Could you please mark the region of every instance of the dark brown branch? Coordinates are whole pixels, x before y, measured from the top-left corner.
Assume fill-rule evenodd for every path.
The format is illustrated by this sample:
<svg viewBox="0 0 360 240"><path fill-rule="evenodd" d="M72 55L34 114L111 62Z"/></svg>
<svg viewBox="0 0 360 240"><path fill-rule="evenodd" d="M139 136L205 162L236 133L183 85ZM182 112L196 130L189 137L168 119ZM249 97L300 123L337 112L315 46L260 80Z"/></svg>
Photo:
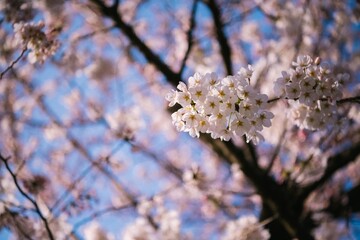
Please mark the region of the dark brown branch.
<svg viewBox="0 0 360 240"><path fill-rule="evenodd" d="M185 68L186 64L186 62L190 54L193 44L193 32L195 28L196 24L196 19L195 21L196 15L197 4L198 0L194 0L194 1L191 13L190 25L188 30L187 33L187 40L188 46L183 59L181 65L179 72L180 77L181 76Z"/></svg>
<svg viewBox="0 0 360 240"><path fill-rule="evenodd" d="M357 159L357 158L360 154L360 141L356 143L355 143L349 148L331 157L327 160L327 166L324 173L320 179L303 188L302 193L301 191L300 199L306 199L307 196L315 190L320 187L328 181L334 174L336 172L340 169L344 167L348 164Z"/></svg>
<svg viewBox="0 0 360 240"><path fill-rule="evenodd" d="M221 53L226 71L227 75L232 75L233 71L232 70L231 49L224 31L224 24L221 18L221 12L219 7L215 1L216 0L209 0L205 1L204 2L208 7L211 11L216 31L216 34L217 40L219 44ZM257 159L258 159L255 147L251 142L246 144L244 151L249 153L250 154L250 158L253 164L257 167ZM246 141L245 136L243 139L245 143Z"/></svg>
<svg viewBox="0 0 360 240"><path fill-rule="evenodd" d="M3 163L4 163L7 170L10 174L11 175L16 186L19 191L26 199L30 201L35 208L37 214L38 214L45 226L49 239L53 240L55 239L49 225L48 221L44 216L39 207L36 201L29 196L22 188L20 185L16 176L12 171L8 163L9 157L7 158L3 157L0 153L0 158Z"/></svg>
<svg viewBox="0 0 360 240"><path fill-rule="evenodd" d="M337 104L350 103L356 103L360 104L360 96L354 96L356 97L351 97L342 99L337 101Z"/></svg>
<svg viewBox="0 0 360 240"><path fill-rule="evenodd" d="M232 68L231 53L231 49L224 31L224 24L222 21L221 17L221 13L219 7L216 3L215 0L207 0L209 1L204 1L205 3L209 8L211 12L213 19L216 31L216 34L217 40L219 44L221 52L221 55L223 59L227 75L232 75Z"/></svg>
<svg viewBox="0 0 360 240"><path fill-rule="evenodd" d="M281 99L281 97L277 97L277 98L270 99L266 102L269 103L275 102Z"/></svg>
<svg viewBox="0 0 360 240"><path fill-rule="evenodd" d="M0 77L1 80L5 74L11 69L13 68L15 64L19 62L22 57L23 57L27 50L26 46L22 51L20 55L13 61L11 63L5 70L1 72Z"/></svg>
<svg viewBox="0 0 360 240"><path fill-rule="evenodd" d="M288 189L284 186L280 185L262 169L247 160L252 158L245 152L234 145L231 141L225 142L218 140L210 140L202 139L206 142L210 143L213 150L216 153L225 160L229 164L235 163L239 164L244 174L250 181L257 190L258 194L261 196L263 203L270 212L269 216L265 218L278 214L278 219L284 231L286 231L293 238L297 238L301 240L313 239L310 234L309 230L301 220L300 217L302 204L294 207L295 201L295 197L293 193L296 189ZM207 135L201 135L201 138L211 138Z"/></svg>
<svg viewBox="0 0 360 240"><path fill-rule="evenodd" d="M177 86L181 79L180 75L174 72L167 64L163 62L161 58L148 47L140 38L135 32L133 28L129 24L125 23L116 9L106 6L104 2L100 0L90 0L97 5L102 13L106 16L114 21L116 27L122 31L136 48L138 48L140 52L144 55L148 62L152 64L167 78L168 82L172 84L173 86Z"/></svg>
<svg viewBox="0 0 360 240"><path fill-rule="evenodd" d="M101 33L105 33L115 28L115 26L111 26L107 27L95 30L95 31L82 35L75 38L72 42L73 43L75 43L82 40L95 36L97 34Z"/></svg>
<svg viewBox="0 0 360 240"><path fill-rule="evenodd" d="M352 214L359 213L360 211L360 185L355 186L349 190L338 195L334 196L330 198L329 203L327 207L321 210L321 212L332 215L332 217L337 218L343 218L348 219Z"/></svg>
<svg viewBox="0 0 360 240"><path fill-rule="evenodd" d="M120 1L121 0L114 0L114 2L112 6L112 8L117 9L119 5Z"/></svg>

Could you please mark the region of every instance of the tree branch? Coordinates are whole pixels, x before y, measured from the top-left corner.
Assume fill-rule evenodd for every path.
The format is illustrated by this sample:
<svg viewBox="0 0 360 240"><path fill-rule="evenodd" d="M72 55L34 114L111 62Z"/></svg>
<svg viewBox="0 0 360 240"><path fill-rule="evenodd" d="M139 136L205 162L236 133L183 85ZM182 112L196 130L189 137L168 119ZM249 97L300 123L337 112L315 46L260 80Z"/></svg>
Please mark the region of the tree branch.
<svg viewBox="0 0 360 240"><path fill-rule="evenodd" d="M212 14L216 31L216 34L217 40L219 44L221 52L221 55L223 59L225 68L228 75L232 75L232 68L231 53L231 49L224 31L223 26L224 28L224 23L222 22L220 9L219 8L215 1L216 0L207 0L209 1L204 1L204 2L209 8Z"/></svg>
<svg viewBox="0 0 360 240"><path fill-rule="evenodd" d="M38 214L45 226L49 239L53 240L55 239L51 230L49 226L49 224L47 220L44 216L39 207L36 201L29 196L22 188L20 185L16 176L12 171L8 163L9 157L7 158L3 157L0 153L0 158L3 163L4 163L7 170L10 174L11 175L16 186L19 191L24 197L30 201L35 208L37 214Z"/></svg>
<svg viewBox="0 0 360 240"><path fill-rule="evenodd" d="M348 102L352 103L356 103L360 104L360 96L354 96L356 97L351 97L342 99L337 101L337 104L350 103Z"/></svg>
<svg viewBox="0 0 360 240"><path fill-rule="evenodd" d="M324 173L320 179L308 185L303 188L300 195L300 199L305 199L315 190L320 187L328 181L333 175L336 172L340 169L344 167L351 162L357 159L357 158L360 154L360 141L356 142L358 143L355 143L349 148L329 158L327 162L327 166Z"/></svg>
<svg viewBox="0 0 360 240"><path fill-rule="evenodd" d="M111 7L106 6L105 3L100 0L89 0L94 3L99 7L101 12L106 16L114 21L116 27L120 29L129 39L134 46L138 48L140 52L144 55L148 62L154 65L167 79L169 83L176 87L181 80L180 75L174 72L167 64L163 62L161 58L146 45L135 32L133 28L128 24L124 22L117 10Z"/></svg>
<svg viewBox="0 0 360 240"><path fill-rule="evenodd" d="M219 154L227 163L239 163L245 175L253 184L261 196L264 202L271 210L275 214L279 213L279 220L284 228L289 232L291 236L298 237L301 239L312 239L310 234L302 224L297 212L292 212L290 204L286 193L287 189L283 186L280 186L276 181L266 174L257 164L257 157L255 149L252 144L246 144L244 149L238 147L232 142L222 142L218 140L211 139L211 137L206 135L201 135L201 140L210 145L215 153ZM90 0L98 6L103 14L114 21L115 25L123 32L134 46L136 46L145 57L149 63L154 64L159 71L165 76L169 83L175 86L181 81L181 76L175 73L137 36L132 27L123 21L119 13L108 7L100 0ZM231 51L224 32L223 31L223 24L220 19L220 11L214 0L210 0L206 2L212 12L217 33L217 37L221 50L221 54L223 58L227 74L232 74Z"/></svg>
<svg viewBox="0 0 360 240"><path fill-rule="evenodd" d="M185 54L179 71L179 75L181 76L185 68L186 64L186 62L190 54L193 44L193 32L195 28L196 24L195 17L196 19L196 14L197 4L198 0L194 0L191 13L190 26L188 31L187 32L187 40L188 46Z"/></svg>
<svg viewBox="0 0 360 240"><path fill-rule="evenodd" d="M20 55L13 61L11 63L5 70L1 72L0 77L1 80L5 74L11 69L13 68L15 64L19 62L22 57L23 57L27 50L26 46L22 51Z"/></svg>

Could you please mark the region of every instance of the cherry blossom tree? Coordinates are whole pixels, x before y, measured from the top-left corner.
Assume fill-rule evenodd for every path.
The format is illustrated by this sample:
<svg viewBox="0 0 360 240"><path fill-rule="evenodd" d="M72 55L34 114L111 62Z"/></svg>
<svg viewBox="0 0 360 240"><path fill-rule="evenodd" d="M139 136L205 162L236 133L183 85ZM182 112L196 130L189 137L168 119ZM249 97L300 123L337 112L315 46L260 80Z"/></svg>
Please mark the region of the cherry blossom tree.
<svg viewBox="0 0 360 240"><path fill-rule="evenodd" d="M139 240L222 239L227 240L258 239L357 239L360 208L360 84L360 1L256 0L121 0L0 0L0 134L0 237L6 239L66 239L107 240L114 239Z"/></svg>

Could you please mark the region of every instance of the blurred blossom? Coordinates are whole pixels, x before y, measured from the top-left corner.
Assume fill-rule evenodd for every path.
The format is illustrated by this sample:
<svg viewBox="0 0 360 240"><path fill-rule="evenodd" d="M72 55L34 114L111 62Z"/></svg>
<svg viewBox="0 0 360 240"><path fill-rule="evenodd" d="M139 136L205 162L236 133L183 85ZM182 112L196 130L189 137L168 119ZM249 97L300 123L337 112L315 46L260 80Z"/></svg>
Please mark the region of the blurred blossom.
<svg viewBox="0 0 360 240"><path fill-rule="evenodd" d="M98 222L93 221L86 225L83 231L84 233L84 239L87 240L114 240L115 238L109 234L108 234L102 230Z"/></svg>
<svg viewBox="0 0 360 240"><path fill-rule="evenodd" d="M258 222L256 217L252 215L247 215L249 216L243 216L238 219L237 220L228 222L226 226L225 232L221 239L224 240L265 240L270 239L270 235L268 231L269 230L264 229L262 225Z"/></svg>

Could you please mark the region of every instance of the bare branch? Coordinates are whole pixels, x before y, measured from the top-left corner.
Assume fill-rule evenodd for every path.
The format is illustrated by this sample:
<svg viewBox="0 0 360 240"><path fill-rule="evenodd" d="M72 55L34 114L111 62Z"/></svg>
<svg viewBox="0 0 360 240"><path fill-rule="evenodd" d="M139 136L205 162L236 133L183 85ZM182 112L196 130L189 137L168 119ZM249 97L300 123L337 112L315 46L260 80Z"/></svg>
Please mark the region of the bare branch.
<svg viewBox="0 0 360 240"><path fill-rule="evenodd" d="M350 103L356 103L360 104L360 96L354 96L356 97L351 97L342 99L337 101L337 104Z"/></svg>
<svg viewBox="0 0 360 240"><path fill-rule="evenodd" d="M19 62L22 57L23 57L27 50L26 46L22 51L20 55L13 61L12 62L4 71L2 71L0 75L0 79L4 78L3 77L9 70L13 68L15 64Z"/></svg>
<svg viewBox="0 0 360 240"><path fill-rule="evenodd" d="M38 205L36 201L29 196L22 188L20 185L16 176L12 171L8 163L9 157L7 158L3 157L0 153L0 158L3 163L4 163L6 168L12 177L15 184L20 193L27 199L30 201L35 208L37 214L38 214L45 226L49 239L53 240L55 239L51 230L49 226L48 220L45 218Z"/></svg>

